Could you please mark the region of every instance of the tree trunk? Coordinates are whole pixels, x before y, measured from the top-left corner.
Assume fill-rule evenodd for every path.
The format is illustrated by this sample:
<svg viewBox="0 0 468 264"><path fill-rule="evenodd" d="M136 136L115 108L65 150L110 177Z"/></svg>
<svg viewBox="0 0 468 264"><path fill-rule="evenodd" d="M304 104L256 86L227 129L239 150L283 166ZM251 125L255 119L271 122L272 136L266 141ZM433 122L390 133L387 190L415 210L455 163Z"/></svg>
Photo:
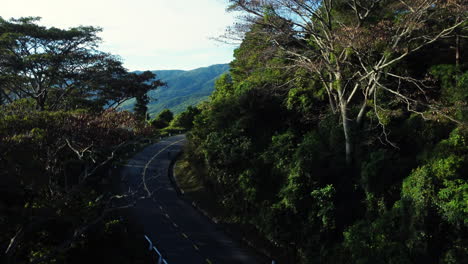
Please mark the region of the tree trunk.
<svg viewBox="0 0 468 264"><path fill-rule="evenodd" d="M351 123L348 117L347 104L343 98L340 103L341 110L341 114L343 126L343 130L345 139L346 162L348 166L352 164L352 160L353 150L354 152L353 146L351 128Z"/></svg>
<svg viewBox="0 0 468 264"><path fill-rule="evenodd" d="M43 111L45 110L45 106L47 97L47 92L48 91L44 90L38 96L36 99L37 106L36 107L39 111Z"/></svg>
<svg viewBox="0 0 468 264"><path fill-rule="evenodd" d="M455 37L455 65L458 67L460 64L460 36L457 34Z"/></svg>
<svg viewBox="0 0 468 264"><path fill-rule="evenodd" d="M348 105L347 98L345 98L343 89L342 88L342 82L341 84L342 78L341 73L338 71L334 73L335 80L334 81L334 88L337 92L339 98L337 98L341 114L343 129L345 141L345 147L346 163L348 166L352 165L353 147L352 133L351 129L351 124L350 120L348 116Z"/></svg>
<svg viewBox="0 0 468 264"><path fill-rule="evenodd" d="M460 38L458 34L456 35L455 46L455 60L457 68L460 64Z"/></svg>

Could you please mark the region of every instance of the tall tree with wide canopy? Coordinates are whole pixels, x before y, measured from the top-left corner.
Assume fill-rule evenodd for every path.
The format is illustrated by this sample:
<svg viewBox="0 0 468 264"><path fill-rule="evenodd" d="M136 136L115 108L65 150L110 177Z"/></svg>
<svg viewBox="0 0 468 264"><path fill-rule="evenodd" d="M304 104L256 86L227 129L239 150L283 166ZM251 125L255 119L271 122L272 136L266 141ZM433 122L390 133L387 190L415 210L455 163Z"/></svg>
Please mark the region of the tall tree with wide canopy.
<svg viewBox="0 0 468 264"><path fill-rule="evenodd" d="M129 99L135 97L141 98L149 91L164 85L161 81L155 79L155 75L149 72L138 74L128 72L117 57L97 50L100 39L97 35L102 29L91 27L78 27L65 30L52 27L48 28L38 25L40 18L30 17L28 18L12 19L8 21L0 18L0 87L1 101L11 101L22 98L33 98L39 110L71 109L84 106L83 104L100 106L100 108L116 106Z"/></svg>
<svg viewBox="0 0 468 264"><path fill-rule="evenodd" d="M51 93L57 94L56 98L61 99L67 96L78 84L83 70L108 56L108 55L97 51L96 48L100 40L97 34L101 29L93 27L79 27L66 30L55 28L47 28L36 24L41 18L28 18L12 19L8 21L0 19L0 54L2 58L0 62L1 75L4 81L3 86L7 87L11 94L10 99L30 97L36 101L38 109L45 110L47 103L49 108L54 109L58 102L49 100Z"/></svg>

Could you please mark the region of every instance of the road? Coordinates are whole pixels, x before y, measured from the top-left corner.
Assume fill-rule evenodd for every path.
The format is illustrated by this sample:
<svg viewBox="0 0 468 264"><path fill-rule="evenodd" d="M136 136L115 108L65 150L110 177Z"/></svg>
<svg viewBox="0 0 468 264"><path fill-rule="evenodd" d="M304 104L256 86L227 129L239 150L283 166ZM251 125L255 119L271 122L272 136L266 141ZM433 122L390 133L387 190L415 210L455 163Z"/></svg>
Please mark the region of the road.
<svg viewBox="0 0 468 264"><path fill-rule="evenodd" d="M134 208L134 214L138 223L143 227L144 231L160 251L169 264L247 264L260 263L257 257L241 247L224 233L221 228L199 212L191 205L179 197L168 176L168 168L171 161L181 149L185 141L185 135L177 135L163 140L146 148L137 154L121 168L120 173L126 188L133 190L137 189L152 198L140 200Z"/></svg>

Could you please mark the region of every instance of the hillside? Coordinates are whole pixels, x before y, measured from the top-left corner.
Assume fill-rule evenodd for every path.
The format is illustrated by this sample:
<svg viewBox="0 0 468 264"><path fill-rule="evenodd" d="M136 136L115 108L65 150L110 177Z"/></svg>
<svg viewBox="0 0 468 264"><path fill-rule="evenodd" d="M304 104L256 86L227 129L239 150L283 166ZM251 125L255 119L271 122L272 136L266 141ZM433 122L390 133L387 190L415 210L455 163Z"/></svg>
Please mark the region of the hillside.
<svg viewBox="0 0 468 264"><path fill-rule="evenodd" d="M213 90L215 80L222 74L229 70L229 64L220 64L188 71L178 70L157 70L152 72L156 74L157 78L167 83L167 87L162 87L156 90L150 92L150 97L154 100L148 104L148 111L152 117L153 116L162 110L167 108L175 113L179 113L185 110L189 105L196 105L204 100L206 100ZM123 109L131 110L136 100L132 99L122 105Z"/></svg>

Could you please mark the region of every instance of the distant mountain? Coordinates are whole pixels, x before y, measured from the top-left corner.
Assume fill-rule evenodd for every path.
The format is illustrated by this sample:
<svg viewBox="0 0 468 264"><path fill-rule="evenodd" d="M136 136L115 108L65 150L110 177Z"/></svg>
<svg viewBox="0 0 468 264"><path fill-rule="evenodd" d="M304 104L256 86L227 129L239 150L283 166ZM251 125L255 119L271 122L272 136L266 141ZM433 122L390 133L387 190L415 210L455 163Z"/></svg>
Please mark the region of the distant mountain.
<svg viewBox="0 0 468 264"><path fill-rule="evenodd" d="M152 72L156 74L157 78L167 83L167 87L161 87L154 91L150 92L150 97L154 99L148 106L148 111L152 117L164 109L168 108L175 113L183 112L189 105L196 105L207 99L214 89L214 82L219 76L229 70L229 64L219 64L188 71L178 70L157 70ZM135 100L130 100L122 105L122 108L128 110L132 110Z"/></svg>

